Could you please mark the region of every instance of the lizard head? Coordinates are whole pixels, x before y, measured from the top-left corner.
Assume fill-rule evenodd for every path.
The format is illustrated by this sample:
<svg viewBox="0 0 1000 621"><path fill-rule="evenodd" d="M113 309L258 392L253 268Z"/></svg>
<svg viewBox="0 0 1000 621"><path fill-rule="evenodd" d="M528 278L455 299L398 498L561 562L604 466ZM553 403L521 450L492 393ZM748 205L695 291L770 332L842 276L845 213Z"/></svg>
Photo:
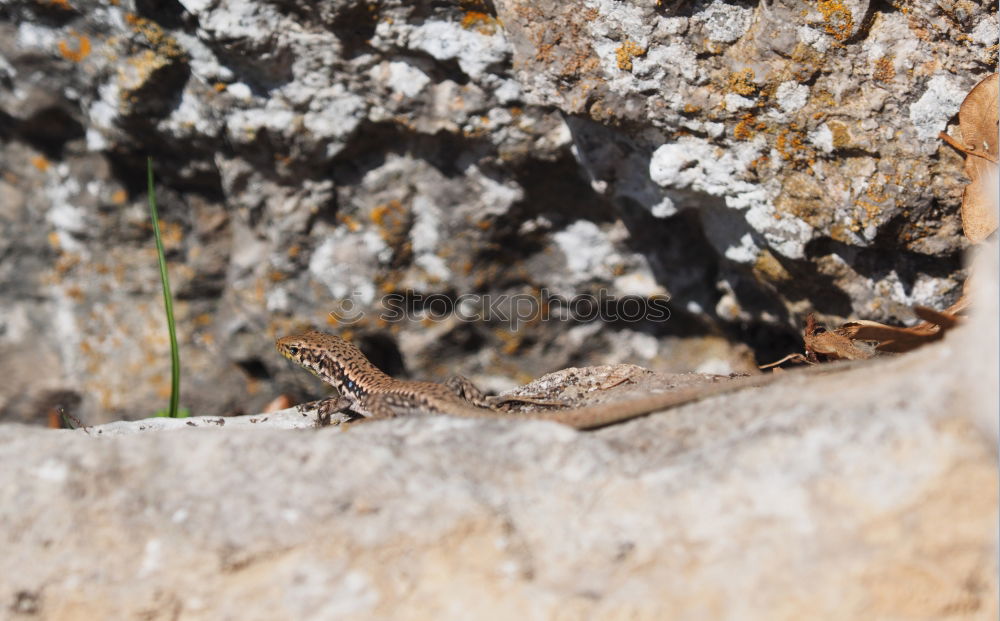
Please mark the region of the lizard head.
<svg viewBox="0 0 1000 621"><path fill-rule="evenodd" d="M310 330L282 338L276 341L276 349L285 357L297 363L321 379L337 388L343 394L347 392L353 395L358 390L354 380L358 375L372 377L382 374L365 357L357 347L338 336L314 330Z"/></svg>
<svg viewBox="0 0 1000 621"><path fill-rule="evenodd" d="M343 396L357 400L365 395L371 384L391 382L391 378L373 365L355 345L337 336L313 330L309 331L279 339L276 343L277 350L285 357L297 363L321 379L334 387Z"/></svg>
<svg viewBox="0 0 1000 621"><path fill-rule="evenodd" d="M329 355L349 347L348 343L338 336L313 330L309 330L301 333L284 337L276 341L276 349L284 357L297 363L318 376L323 377L324 361Z"/></svg>

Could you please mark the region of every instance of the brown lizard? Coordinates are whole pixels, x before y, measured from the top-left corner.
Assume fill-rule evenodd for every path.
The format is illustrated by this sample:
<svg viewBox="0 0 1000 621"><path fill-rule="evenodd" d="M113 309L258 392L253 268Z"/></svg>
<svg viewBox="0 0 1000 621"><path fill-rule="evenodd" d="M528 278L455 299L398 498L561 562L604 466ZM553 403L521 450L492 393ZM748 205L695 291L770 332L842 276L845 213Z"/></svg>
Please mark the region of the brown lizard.
<svg viewBox="0 0 1000 621"><path fill-rule="evenodd" d="M507 401L537 401L530 398L487 397L465 378L454 377L445 384L394 379L373 365L356 346L338 336L317 331L307 331L300 334L281 338L276 343L277 350L285 357L297 363L336 388L340 396L328 398L317 403L320 421L329 422L332 413L347 410L366 416L368 420L390 418L409 413L430 413L470 418L519 419L553 421L581 430L598 428L712 396L767 384L776 379L774 374L746 376L707 385L692 386L621 401L547 412L513 413L496 409L498 404Z"/></svg>

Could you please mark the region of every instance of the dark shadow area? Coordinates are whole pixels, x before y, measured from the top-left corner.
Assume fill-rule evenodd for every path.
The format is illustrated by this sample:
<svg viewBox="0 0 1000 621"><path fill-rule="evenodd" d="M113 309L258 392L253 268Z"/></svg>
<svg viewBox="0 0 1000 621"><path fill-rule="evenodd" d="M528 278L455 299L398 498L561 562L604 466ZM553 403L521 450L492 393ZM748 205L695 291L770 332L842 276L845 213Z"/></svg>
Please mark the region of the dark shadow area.
<svg viewBox="0 0 1000 621"><path fill-rule="evenodd" d="M20 10L24 12L20 15L26 21L31 21L50 28L63 28L82 16L80 12L68 2L33 2L31 3L13 3L14 5L21 4ZM6 5L0 9L0 20L11 21L11 12Z"/></svg>
<svg viewBox="0 0 1000 621"><path fill-rule="evenodd" d="M337 36L343 46L343 59L349 60L361 54L371 52L372 48L368 45L368 41L374 36L376 27L380 18L379 2L317 2L313 3L284 0L268 0L268 4L275 6L284 13L295 17L296 21L304 24L318 23Z"/></svg>
<svg viewBox="0 0 1000 621"><path fill-rule="evenodd" d="M248 358L250 359L239 360L235 362L240 369L249 379L258 380L270 380L272 376L267 368L259 358Z"/></svg>
<svg viewBox="0 0 1000 621"><path fill-rule="evenodd" d="M66 143L85 137L85 129L81 123L62 107L55 106L42 109L31 117L19 123L11 119L15 136L30 144L48 158L52 160L61 160ZM0 120L0 125L7 124Z"/></svg>
<svg viewBox="0 0 1000 621"><path fill-rule="evenodd" d="M124 151L118 150L105 152L114 176L126 189L130 196L145 196L147 188L146 156L153 156L154 182L158 190L157 197L162 200L162 186L167 186L181 194L194 193L213 203L223 203L225 199L220 176L209 154L192 152L163 145L160 140L145 143L146 151ZM210 164L201 175L182 177L177 172L189 165L192 159L198 157ZM159 200L161 214L177 206L170 201Z"/></svg>
<svg viewBox="0 0 1000 621"><path fill-rule="evenodd" d="M404 361L395 339L384 333L368 333L360 335L356 338L355 343L372 363L384 372L393 377L400 378L406 377L407 373Z"/></svg>
<svg viewBox="0 0 1000 621"><path fill-rule="evenodd" d="M962 268L963 262L962 252L957 252L942 256L933 256L910 251L898 246L895 241L899 236L900 228L906 225L904 218L900 216L880 228L878 236L872 241L872 248L853 246L828 238L820 238L813 240L806 245L805 251L806 257L810 259L836 253L854 270L865 277L880 281L894 271L903 285L907 295L911 292L918 276L923 274L939 278L947 278Z"/></svg>
<svg viewBox="0 0 1000 621"><path fill-rule="evenodd" d="M415 159L424 160L433 166L446 177L455 177L462 173L461 167L455 164L459 161L475 161L492 152L492 146L483 139L471 138L443 131L430 135L409 130L395 123L385 122L375 123L363 122L356 131L355 136L331 162L329 167L330 175L338 185L358 185L367 173L382 166L389 155L410 155Z"/></svg>
<svg viewBox="0 0 1000 621"><path fill-rule="evenodd" d="M849 316L853 311L853 306L850 297L838 287L833 277L820 273L816 265L806 260L795 260L773 253L774 258L791 277L782 285L781 294L790 301L808 300L812 308L821 313L842 316Z"/></svg>
<svg viewBox="0 0 1000 621"><path fill-rule="evenodd" d="M379 17L377 6L366 2L357 2L355 3L346 3L340 6L336 19L328 26L341 42L343 46L343 56L345 60L350 60L361 54L371 51L368 41L374 36Z"/></svg>
<svg viewBox="0 0 1000 621"><path fill-rule="evenodd" d="M187 30L192 24L192 18L178 0L135 0L135 10L138 15L150 19L165 29L180 30Z"/></svg>

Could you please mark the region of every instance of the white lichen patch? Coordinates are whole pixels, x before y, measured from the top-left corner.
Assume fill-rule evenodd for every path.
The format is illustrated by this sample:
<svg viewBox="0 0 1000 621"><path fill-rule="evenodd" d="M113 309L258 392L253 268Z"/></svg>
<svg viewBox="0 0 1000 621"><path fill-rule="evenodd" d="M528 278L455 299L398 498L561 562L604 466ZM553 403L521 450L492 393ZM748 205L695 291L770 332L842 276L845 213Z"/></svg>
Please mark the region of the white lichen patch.
<svg viewBox="0 0 1000 621"><path fill-rule="evenodd" d="M412 208L414 220L410 233L415 265L424 271L428 278L442 282L447 281L452 275L444 259L437 255L436 251L441 242L440 235L442 228L442 216L441 211L431 200L424 196L416 196L412 202Z"/></svg>
<svg viewBox="0 0 1000 621"><path fill-rule="evenodd" d="M385 83L393 92L402 97L412 98L418 95L431 80L427 74L411 63L398 61L384 62L372 68L372 75L375 83Z"/></svg>
<svg viewBox="0 0 1000 621"><path fill-rule="evenodd" d="M1000 37L1000 28L998 28L998 18L995 12L982 20L973 28L970 34L972 40L984 47L996 46Z"/></svg>
<svg viewBox="0 0 1000 621"><path fill-rule="evenodd" d="M218 81L227 82L235 78L235 73L228 67L221 65L214 53L201 39L179 30L173 30L170 35L184 48L188 55L192 73L206 82Z"/></svg>
<svg viewBox="0 0 1000 621"><path fill-rule="evenodd" d="M499 85L494 88L493 95L497 98L498 102L505 105L523 99L523 93L520 83L512 79L504 79L498 81Z"/></svg>
<svg viewBox="0 0 1000 621"><path fill-rule="evenodd" d="M947 74L939 73L930 79L922 96L910 106L909 117L916 130L917 135L924 140L936 139L939 132L945 129L948 119L956 114L968 90Z"/></svg>
<svg viewBox="0 0 1000 621"><path fill-rule="evenodd" d="M588 220L577 220L564 229L553 234L553 239L562 251L573 282L581 282L593 279L608 279L612 277L612 266L621 263L622 258L615 248L608 235L593 222Z"/></svg>
<svg viewBox="0 0 1000 621"><path fill-rule="evenodd" d="M235 82L226 86L226 92L231 96L242 101L250 101L253 97L252 91L248 85L242 82Z"/></svg>
<svg viewBox="0 0 1000 621"><path fill-rule="evenodd" d="M739 179L747 170L748 163L758 157L765 144L762 137L724 149L700 138L684 137L676 142L664 144L655 150L649 163L649 175L653 182L662 187L674 189L690 189L712 195L725 197L727 206L734 208L746 208L769 199L761 186Z"/></svg>
<svg viewBox="0 0 1000 621"><path fill-rule="evenodd" d="M309 106L310 111L305 114L302 119L303 127L310 132L315 140L326 143L326 156L330 159L343 149L347 140L360 123L365 114L365 102L361 97L344 91L341 87L331 87L313 98Z"/></svg>
<svg viewBox="0 0 1000 621"><path fill-rule="evenodd" d="M219 135L222 130L222 123L218 116L214 114L208 102L202 97L192 92L191 88L185 88L181 95L180 103L171 113L168 117L157 124L157 129L165 133L185 137L209 136L214 137Z"/></svg>
<svg viewBox="0 0 1000 621"><path fill-rule="evenodd" d="M724 98L726 109L728 111L737 111L742 109L751 108L756 105L756 100L733 93L727 93Z"/></svg>
<svg viewBox="0 0 1000 621"><path fill-rule="evenodd" d="M661 284L657 282L647 262L643 260L639 268L634 271L615 278L614 283L614 288L617 293L621 295L646 297L667 295L667 291Z"/></svg>
<svg viewBox="0 0 1000 621"><path fill-rule="evenodd" d="M813 228L802 220L790 214L784 213L778 214L772 203L762 201L750 208L746 214L746 221L752 228L763 236L769 248L786 257L800 260L804 255L805 244L813 238Z"/></svg>
<svg viewBox="0 0 1000 621"><path fill-rule="evenodd" d="M740 263L752 263L757 257L760 250L754 242L751 233L745 233L740 239L738 244L730 246L725 250L724 254L726 258L732 261Z"/></svg>
<svg viewBox="0 0 1000 621"><path fill-rule="evenodd" d="M264 130L282 135L293 130L293 124L296 120L297 116L295 112L289 109L270 104L266 107L243 110L234 110L226 117L226 134L228 139L238 144L248 144L256 140L259 132Z"/></svg>
<svg viewBox="0 0 1000 621"><path fill-rule="evenodd" d="M828 124L824 122L817 128L807 133L807 138L811 144L825 153L831 153L834 149L833 138L833 134Z"/></svg>
<svg viewBox="0 0 1000 621"><path fill-rule="evenodd" d="M478 194L478 200L485 208L484 214L497 215L502 215L508 212L515 203L524 199L524 189L519 184L499 182L484 173L475 165L470 165L464 171L468 179L477 186Z"/></svg>
<svg viewBox="0 0 1000 621"><path fill-rule="evenodd" d="M925 62L929 50L924 47L918 38L912 36L907 17L899 13L881 13L877 19L878 27L872 29L868 37L860 44L873 74L877 63L885 63L891 61L891 66L897 74L913 69L915 65Z"/></svg>
<svg viewBox="0 0 1000 621"><path fill-rule="evenodd" d="M731 43L736 41L746 33L752 23L753 13L752 9L732 4L725 3L720 0L714 0L702 10L695 13L691 16L691 21L703 24L709 39L716 42L725 43Z"/></svg>
<svg viewBox="0 0 1000 621"><path fill-rule="evenodd" d="M276 313L285 313L291 311L291 299L287 289L281 286L276 286L267 291L265 301L266 307L269 312Z"/></svg>
<svg viewBox="0 0 1000 621"><path fill-rule="evenodd" d="M809 88L806 86L793 81L787 81L780 84L775 92L775 98L782 111L789 114L796 112L804 107L808 100L809 94Z"/></svg>
<svg viewBox="0 0 1000 621"><path fill-rule="evenodd" d="M496 34L489 35L466 29L455 23L443 21L432 20L415 27L409 32L408 47L425 52L438 60L456 60L463 72L473 79L480 79L485 75L489 66L505 60L512 51L509 43L499 29Z"/></svg>
<svg viewBox="0 0 1000 621"><path fill-rule="evenodd" d="M71 175L68 166L61 164L50 171L45 183L45 193L52 205L45 215L46 219L52 226L62 249L66 251L76 253L84 257L90 256L92 250L81 239L87 237L98 225L91 210L79 203L78 198L83 191L77 178Z"/></svg>
<svg viewBox="0 0 1000 621"><path fill-rule="evenodd" d="M809 45L821 53L825 53L829 49L833 42L832 38L815 30L809 26L803 25L797 31L798 37L801 42Z"/></svg>
<svg viewBox="0 0 1000 621"><path fill-rule="evenodd" d="M661 80L668 76L680 77L691 83L699 83L704 77L694 49L685 42L673 42L666 45L655 46L647 50L646 54L632 59L633 66L632 73L635 77L656 80ZM659 88L670 89L670 84L659 84Z"/></svg>
<svg viewBox="0 0 1000 621"><path fill-rule="evenodd" d="M624 33L629 37L646 37L651 29L646 14L638 4L624 3L617 0L587 0L582 4L589 9L595 9L599 17L588 21L588 30L593 34L599 37L605 37L612 33Z"/></svg>
<svg viewBox="0 0 1000 621"><path fill-rule="evenodd" d="M390 258L391 251L376 231L368 230L355 233L339 227L314 250L310 259L308 269L311 276L328 288L333 298L340 300L351 300L363 306L369 306L375 299L376 292L374 283L378 266Z"/></svg>

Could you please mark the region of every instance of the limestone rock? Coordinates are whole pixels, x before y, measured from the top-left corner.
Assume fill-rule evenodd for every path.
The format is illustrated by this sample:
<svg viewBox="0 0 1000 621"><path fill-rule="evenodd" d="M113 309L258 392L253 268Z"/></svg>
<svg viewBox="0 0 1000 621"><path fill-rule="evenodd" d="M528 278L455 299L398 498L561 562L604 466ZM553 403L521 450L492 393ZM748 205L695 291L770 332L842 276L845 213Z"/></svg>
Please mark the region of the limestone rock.
<svg viewBox="0 0 1000 621"><path fill-rule="evenodd" d="M633 618L988 619L998 614L997 547L997 271L994 251L977 270L985 284L977 292L978 319L917 352L831 375L791 376L765 388L722 396L592 433L579 433L552 423L460 420L444 417L393 419L350 429L275 429L266 423L190 426L179 420L124 436L106 428L51 432L18 425L0 425L0 523L4 523L0 573L0 603L13 619L155 618L195 619L492 619Z"/></svg>
<svg viewBox="0 0 1000 621"><path fill-rule="evenodd" d="M169 361L144 195L145 157L153 154L180 326L186 406L205 416L256 412L281 391L305 400L319 391L272 353L272 339L305 325L327 325L329 312L396 370L426 379L461 372L499 391L560 367L630 362L664 371L742 371L795 350L803 314L907 322L913 303L944 309L958 294L964 277L958 205L964 183L960 159L936 140L969 87L996 67L996 6L969 2L733 2L716 0L559 3L500 0L490 3L194 0L169 3L7 0L0 4L0 313L0 373L18 380L0 387L0 417L39 422L55 398L89 424L154 414L169 387ZM668 320L521 321L495 316L477 322L429 313L435 299L450 311L467 306L466 294L534 300L671 299ZM383 300L403 292L412 323L385 319Z"/></svg>

